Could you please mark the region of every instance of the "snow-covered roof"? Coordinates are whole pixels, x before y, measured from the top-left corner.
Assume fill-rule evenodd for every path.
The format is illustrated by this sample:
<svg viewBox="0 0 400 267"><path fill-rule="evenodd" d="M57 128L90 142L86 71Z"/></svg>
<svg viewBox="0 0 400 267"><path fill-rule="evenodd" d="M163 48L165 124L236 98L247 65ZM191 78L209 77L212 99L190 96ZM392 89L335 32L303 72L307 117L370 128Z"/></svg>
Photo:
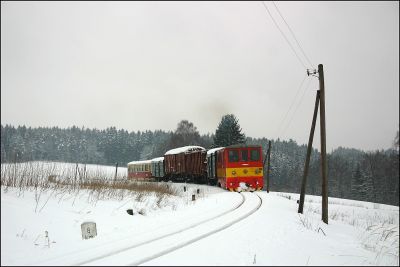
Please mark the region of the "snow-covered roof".
<svg viewBox="0 0 400 267"><path fill-rule="evenodd" d="M164 157L158 157L153 159L152 158L151 162L157 162L165 160L164 159Z"/></svg>
<svg viewBox="0 0 400 267"><path fill-rule="evenodd" d="M170 150L165 153L165 155L175 154L191 152L192 151L200 151L204 150L205 152L205 148L198 146L184 146L186 147L181 147Z"/></svg>
<svg viewBox="0 0 400 267"><path fill-rule="evenodd" d="M152 160L146 160L142 161L133 161L128 163L128 165L139 164L144 164L149 163L150 165L151 161Z"/></svg>
<svg viewBox="0 0 400 267"><path fill-rule="evenodd" d="M207 154L211 154L215 152L224 148L225 147L217 147L219 148L214 148L207 151Z"/></svg>

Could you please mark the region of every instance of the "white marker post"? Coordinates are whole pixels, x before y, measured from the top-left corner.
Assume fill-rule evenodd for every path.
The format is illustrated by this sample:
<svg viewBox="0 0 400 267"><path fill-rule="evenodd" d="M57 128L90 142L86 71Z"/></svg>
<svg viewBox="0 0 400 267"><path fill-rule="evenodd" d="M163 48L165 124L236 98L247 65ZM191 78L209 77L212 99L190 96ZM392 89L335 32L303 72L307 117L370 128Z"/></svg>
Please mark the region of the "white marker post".
<svg viewBox="0 0 400 267"><path fill-rule="evenodd" d="M97 234L96 223L94 222L85 222L81 224L82 238L85 239L93 238L98 235Z"/></svg>

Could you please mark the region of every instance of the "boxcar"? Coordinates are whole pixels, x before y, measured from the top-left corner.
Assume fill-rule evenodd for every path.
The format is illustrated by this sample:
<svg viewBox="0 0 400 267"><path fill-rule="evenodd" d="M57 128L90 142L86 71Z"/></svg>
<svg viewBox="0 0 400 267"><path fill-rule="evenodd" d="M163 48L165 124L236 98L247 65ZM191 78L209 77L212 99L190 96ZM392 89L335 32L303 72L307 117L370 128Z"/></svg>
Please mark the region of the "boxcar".
<svg viewBox="0 0 400 267"><path fill-rule="evenodd" d="M217 184L221 187L233 191L250 191L261 190L263 187L263 171L262 148L261 146L247 145L233 145L216 151Z"/></svg>
<svg viewBox="0 0 400 267"><path fill-rule="evenodd" d="M169 180L176 181L187 181L197 183L205 183L206 181L207 170L206 155L206 149L202 147L198 146L186 146L167 151L164 156L164 162L165 178Z"/></svg>
<svg viewBox="0 0 400 267"><path fill-rule="evenodd" d="M151 162L150 160L147 160L143 161L135 161L129 162L127 166L128 168L128 179L144 181L147 181L152 180L151 166Z"/></svg>

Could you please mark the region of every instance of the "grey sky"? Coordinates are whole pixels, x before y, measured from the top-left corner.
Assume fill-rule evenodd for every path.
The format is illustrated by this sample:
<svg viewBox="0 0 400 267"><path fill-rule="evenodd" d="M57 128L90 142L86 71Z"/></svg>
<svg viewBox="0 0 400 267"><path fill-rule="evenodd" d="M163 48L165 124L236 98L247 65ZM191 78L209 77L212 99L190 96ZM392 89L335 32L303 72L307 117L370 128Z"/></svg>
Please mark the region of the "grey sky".
<svg viewBox="0 0 400 267"><path fill-rule="evenodd" d="M102 129L112 126L130 131L163 129L174 130L180 120L186 119L194 123L201 133L214 132L222 116L229 113L235 114L245 134L252 137L294 139L300 144L307 144L318 83L317 78L307 76L299 92L298 90L307 72L270 18L261 1L253 2L6 2L1 2L1 124L68 127L73 125ZM326 95L327 141L328 152L339 146L370 150L390 147L399 127L399 2L303 2L274 2L291 28L314 67L324 64ZM306 66L310 68L272 2L264 2ZM319 118L313 146L319 148Z"/></svg>

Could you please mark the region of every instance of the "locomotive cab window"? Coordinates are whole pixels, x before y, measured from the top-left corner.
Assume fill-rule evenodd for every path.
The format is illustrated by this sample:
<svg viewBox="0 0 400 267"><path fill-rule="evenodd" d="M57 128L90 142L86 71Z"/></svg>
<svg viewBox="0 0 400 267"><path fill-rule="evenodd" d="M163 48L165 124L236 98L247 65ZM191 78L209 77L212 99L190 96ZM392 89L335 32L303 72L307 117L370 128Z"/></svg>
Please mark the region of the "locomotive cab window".
<svg viewBox="0 0 400 267"><path fill-rule="evenodd" d="M236 150L229 150L228 154L229 162L238 162L239 160L239 152Z"/></svg>
<svg viewBox="0 0 400 267"><path fill-rule="evenodd" d="M245 150L241 150L241 161L248 161L248 150L247 149Z"/></svg>
<svg viewBox="0 0 400 267"><path fill-rule="evenodd" d="M260 155L259 150L253 150L255 149L251 150L250 151L250 160L253 161L258 161L260 159Z"/></svg>

